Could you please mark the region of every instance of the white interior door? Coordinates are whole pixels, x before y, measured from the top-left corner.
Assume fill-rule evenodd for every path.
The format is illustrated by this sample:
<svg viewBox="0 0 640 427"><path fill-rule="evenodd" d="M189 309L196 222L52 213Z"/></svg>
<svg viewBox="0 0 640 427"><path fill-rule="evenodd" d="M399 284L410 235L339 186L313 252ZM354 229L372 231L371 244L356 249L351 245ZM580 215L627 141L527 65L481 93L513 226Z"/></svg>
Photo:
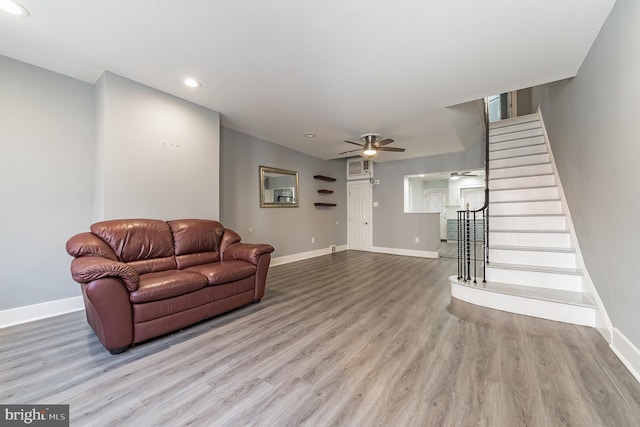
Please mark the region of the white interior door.
<svg viewBox="0 0 640 427"><path fill-rule="evenodd" d="M372 244L372 190L369 182L365 180L361 181L351 181L347 183L348 196L347 207L348 224L347 222L348 239L347 243L349 249L370 251Z"/></svg>
<svg viewBox="0 0 640 427"><path fill-rule="evenodd" d="M447 238L446 197L449 189L425 189L424 193L426 209L427 212L436 212L440 214L440 240L446 240Z"/></svg>

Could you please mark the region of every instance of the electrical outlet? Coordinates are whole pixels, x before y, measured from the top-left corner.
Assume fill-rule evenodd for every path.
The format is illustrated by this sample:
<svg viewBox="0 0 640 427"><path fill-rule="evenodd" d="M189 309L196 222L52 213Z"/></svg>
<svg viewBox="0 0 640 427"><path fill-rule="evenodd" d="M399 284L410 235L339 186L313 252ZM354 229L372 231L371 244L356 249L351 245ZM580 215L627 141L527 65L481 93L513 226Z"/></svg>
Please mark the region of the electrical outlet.
<svg viewBox="0 0 640 427"><path fill-rule="evenodd" d="M312 237L311 239L311 243L314 244L315 242L315 237Z"/></svg>
<svg viewBox="0 0 640 427"><path fill-rule="evenodd" d="M415 237L415 239L414 240L416 244L419 243L420 240L419 237Z"/></svg>

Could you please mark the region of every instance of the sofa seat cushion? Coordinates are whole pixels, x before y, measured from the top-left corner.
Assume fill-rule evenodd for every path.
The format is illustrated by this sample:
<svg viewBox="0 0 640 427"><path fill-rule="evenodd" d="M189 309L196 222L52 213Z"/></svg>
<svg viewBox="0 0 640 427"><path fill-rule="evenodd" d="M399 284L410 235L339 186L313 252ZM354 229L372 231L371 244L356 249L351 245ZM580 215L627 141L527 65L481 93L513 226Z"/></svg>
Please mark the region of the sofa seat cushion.
<svg viewBox="0 0 640 427"><path fill-rule="evenodd" d="M245 261L237 260L233 260L231 261L224 261L200 265L187 268L185 271L195 272L206 276L209 285L219 285L235 281L249 277L255 274L257 267Z"/></svg>
<svg viewBox="0 0 640 427"><path fill-rule="evenodd" d="M185 294L204 288L207 284L207 278L201 274L179 270L168 270L157 272L140 275L140 281L139 288L135 291L130 293L130 301L133 303L143 303L152 301L156 301Z"/></svg>

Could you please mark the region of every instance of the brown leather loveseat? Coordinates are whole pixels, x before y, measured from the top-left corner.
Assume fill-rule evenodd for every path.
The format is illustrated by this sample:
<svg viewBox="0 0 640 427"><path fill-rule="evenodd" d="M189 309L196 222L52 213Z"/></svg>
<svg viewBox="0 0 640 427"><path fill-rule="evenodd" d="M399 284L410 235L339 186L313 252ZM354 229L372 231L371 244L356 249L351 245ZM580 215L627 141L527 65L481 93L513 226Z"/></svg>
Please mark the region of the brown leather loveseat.
<svg viewBox="0 0 640 427"><path fill-rule="evenodd" d="M216 221L197 219L166 221L147 219L124 219L99 222L90 226L91 232L78 234L67 241L66 250L73 258L71 269L73 279L81 284L87 320L105 348L113 354L122 352L132 345L187 326L252 302L259 302L263 295L273 247L269 245L240 243L240 236Z"/></svg>

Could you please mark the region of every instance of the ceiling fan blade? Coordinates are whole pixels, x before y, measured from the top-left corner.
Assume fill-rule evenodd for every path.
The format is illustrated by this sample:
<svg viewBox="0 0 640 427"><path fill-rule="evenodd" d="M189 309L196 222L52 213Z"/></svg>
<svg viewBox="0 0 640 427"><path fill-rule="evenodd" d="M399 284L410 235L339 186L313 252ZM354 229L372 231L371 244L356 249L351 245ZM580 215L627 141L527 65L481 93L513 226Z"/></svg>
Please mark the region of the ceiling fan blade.
<svg viewBox="0 0 640 427"><path fill-rule="evenodd" d="M374 147L378 148L391 143L395 140L388 138L385 139L381 140L374 143Z"/></svg>
<svg viewBox="0 0 640 427"><path fill-rule="evenodd" d="M355 149L357 150L344 151L346 152L339 153L339 155L341 155L354 152L363 151L360 149Z"/></svg>
<svg viewBox="0 0 640 427"><path fill-rule="evenodd" d="M391 147L378 147L377 150L382 151L402 152L403 152L407 151L403 148Z"/></svg>
<svg viewBox="0 0 640 427"><path fill-rule="evenodd" d="M363 146L365 145L354 142L345 140L344 142L356 145L360 147L365 147Z"/></svg>

